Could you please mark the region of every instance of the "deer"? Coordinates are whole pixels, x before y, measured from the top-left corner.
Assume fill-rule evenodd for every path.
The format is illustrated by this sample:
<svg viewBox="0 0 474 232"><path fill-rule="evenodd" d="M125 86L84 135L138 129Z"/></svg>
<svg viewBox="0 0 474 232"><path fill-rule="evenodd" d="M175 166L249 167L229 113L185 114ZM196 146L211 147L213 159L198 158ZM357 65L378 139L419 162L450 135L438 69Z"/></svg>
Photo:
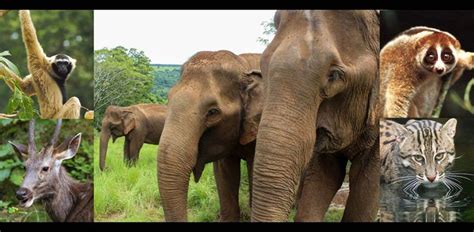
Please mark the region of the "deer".
<svg viewBox="0 0 474 232"><path fill-rule="evenodd" d="M24 162L25 170L25 174L24 179L20 187L16 192L16 197L19 201L20 207L27 208L33 205L34 201L41 201L46 211L53 222L93 222L93 184L89 181L83 183L71 177L62 165L63 161L74 157L79 149L82 134L79 133L56 146L62 123L61 118L57 121L52 138L42 149L37 152L34 137L35 123L34 119L29 121L28 140L28 145L18 144L9 141L15 151Z"/></svg>

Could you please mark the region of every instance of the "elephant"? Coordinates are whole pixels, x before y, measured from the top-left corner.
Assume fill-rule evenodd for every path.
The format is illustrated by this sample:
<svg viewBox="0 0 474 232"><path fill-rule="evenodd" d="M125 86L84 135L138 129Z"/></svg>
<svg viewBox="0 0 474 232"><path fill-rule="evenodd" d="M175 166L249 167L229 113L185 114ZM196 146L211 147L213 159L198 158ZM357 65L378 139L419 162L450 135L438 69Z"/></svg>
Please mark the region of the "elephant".
<svg viewBox="0 0 474 232"><path fill-rule="evenodd" d="M114 106L112 105L107 107L102 122L102 127L100 137L100 170L104 171L109 139L111 136L114 143L118 137L125 136L124 153L124 162L129 166L135 165L135 164L139 157L140 150L144 143L157 145L159 142L161 134L163 129L166 116L167 107L165 105L155 104L138 104L125 107Z"/></svg>
<svg viewBox="0 0 474 232"><path fill-rule="evenodd" d="M220 204L220 221L240 221L239 201L240 163L242 159L247 161L250 187L255 142L262 106L260 101L263 92L259 67L260 54L249 53L238 55L226 50L219 51L202 51L195 54L183 65L180 80L171 89L168 94L168 112L159 145L158 166L158 183L160 195L166 221L187 221L187 195L190 176L193 172L195 182L198 182L206 163L213 163Z"/></svg>
<svg viewBox="0 0 474 232"><path fill-rule="evenodd" d="M350 190L342 221L371 221L375 218L378 206L379 179L378 122L381 107L377 105L378 84L379 25L378 12L366 10L343 11L331 10L277 11L273 20L278 32L262 54L261 63L261 71L265 87L263 109L257 135L254 161L251 221L287 221L292 206L296 203L295 221L322 221L332 199L344 180L348 161L352 162L349 172L349 186Z"/></svg>

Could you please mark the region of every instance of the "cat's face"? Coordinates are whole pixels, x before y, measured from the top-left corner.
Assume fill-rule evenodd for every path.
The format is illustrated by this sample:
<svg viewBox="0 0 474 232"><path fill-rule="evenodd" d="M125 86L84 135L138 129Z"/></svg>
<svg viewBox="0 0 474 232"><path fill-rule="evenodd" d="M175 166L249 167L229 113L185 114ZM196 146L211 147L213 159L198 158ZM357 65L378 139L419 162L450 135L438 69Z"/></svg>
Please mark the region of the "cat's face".
<svg viewBox="0 0 474 232"><path fill-rule="evenodd" d="M445 176L445 172L453 164L455 157L454 137L456 128L456 119L451 119L443 125L434 121L426 120L411 120L404 125L405 130L401 135L399 144L400 150L400 155L402 159L402 165L406 168L412 169L415 173L417 179L421 182L428 185L437 184L441 182Z"/></svg>

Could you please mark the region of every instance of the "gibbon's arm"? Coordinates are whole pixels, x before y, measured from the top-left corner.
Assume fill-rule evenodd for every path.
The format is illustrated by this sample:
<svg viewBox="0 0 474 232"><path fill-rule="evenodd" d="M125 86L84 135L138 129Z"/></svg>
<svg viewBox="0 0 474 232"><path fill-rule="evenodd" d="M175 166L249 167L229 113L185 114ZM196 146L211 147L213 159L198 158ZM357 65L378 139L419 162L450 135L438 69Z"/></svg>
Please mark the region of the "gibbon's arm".
<svg viewBox="0 0 474 232"><path fill-rule="evenodd" d="M23 39L27 51L28 61L29 72L33 74L36 71L41 69L45 70L46 67L48 67L48 62L47 57L44 53L43 49L39 43L34 25L31 19L30 12L29 10L20 10L19 15L21 24Z"/></svg>
<svg viewBox="0 0 474 232"><path fill-rule="evenodd" d="M21 89L26 95L30 96L35 95L35 91L33 86L32 79L29 75L24 79L18 76L4 65L0 64L0 77L3 76L5 80L5 82L13 92L14 90L14 82L16 81L19 85Z"/></svg>

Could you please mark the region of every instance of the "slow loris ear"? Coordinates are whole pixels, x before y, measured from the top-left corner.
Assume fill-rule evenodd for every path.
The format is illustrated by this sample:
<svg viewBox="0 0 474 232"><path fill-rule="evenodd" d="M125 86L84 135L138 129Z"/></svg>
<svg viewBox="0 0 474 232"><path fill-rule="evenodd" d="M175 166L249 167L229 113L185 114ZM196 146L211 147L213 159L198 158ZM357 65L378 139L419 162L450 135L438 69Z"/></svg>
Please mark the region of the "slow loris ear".
<svg viewBox="0 0 474 232"><path fill-rule="evenodd" d="M258 127L260 120L262 109L262 101L263 93L262 76L260 70L252 70L243 74L244 76L241 82L241 92L242 106L244 115L241 129L240 138L239 140L240 144L245 145L255 140L258 131Z"/></svg>

